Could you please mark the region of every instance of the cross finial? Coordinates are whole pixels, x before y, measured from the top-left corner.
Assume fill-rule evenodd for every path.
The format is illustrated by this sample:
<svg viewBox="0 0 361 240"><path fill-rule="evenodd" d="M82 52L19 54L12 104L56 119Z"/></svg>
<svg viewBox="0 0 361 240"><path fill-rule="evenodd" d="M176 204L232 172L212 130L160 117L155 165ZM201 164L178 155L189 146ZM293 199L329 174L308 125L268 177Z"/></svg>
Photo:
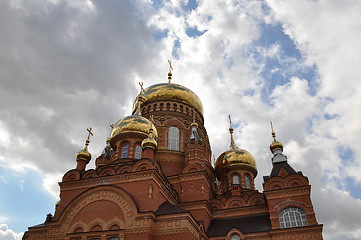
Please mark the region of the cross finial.
<svg viewBox="0 0 361 240"><path fill-rule="evenodd" d="M173 69L171 60L168 60L169 66L169 73L170 71L170 74Z"/></svg>
<svg viewBox="0 0 361 240"><path fill-rule="evenodd" d="M168 78L169 83L171 83L172 75L172 71L173 69L171 60L168 60L169 65L169 69Z"/></svg>
<svg viewBox="0 0 361 240"><path fill-rule="evenodd" d="M236 145L234 141L233 135L233 131L231 119L230 113L229 116L230 128L229 129L231 137L231 142L230 146L233 148L237 146Z"/></svg>
<svg viewBox="0 0 361 240"><path fill-rule="evenodd" d="M150 116L150 120L154 125L154 118L152 113Z"/></svg>
<svg viewBox="0 0 361 240"><path fill-rule="evenodd" d="M139 82L140 88L141 86L140 94L143 94L144 93L143 82Z"/></svg>
<svg viewBox="0 0 361 240"><path fill-rule="evenodd" d="M276 138L276 137L273 127L272 121L270 122L272 133L272 138L273 136L275 143L277 141Z"/></svg>
<svg viewBox="0 0 361 240"><path fill-rule="evenodd" d="M234 129L232 127L231 117L229 113L229 119L230 125L230 129Z"/></svg>
<svg viewBox="0 0 361 240"><path fill-rule="evenodd" d="M92 128L87 128L88 134L87 140L91 139L90 138L90 136L94 136L93 135L92 131L91 133L92 129Z"/></svg>

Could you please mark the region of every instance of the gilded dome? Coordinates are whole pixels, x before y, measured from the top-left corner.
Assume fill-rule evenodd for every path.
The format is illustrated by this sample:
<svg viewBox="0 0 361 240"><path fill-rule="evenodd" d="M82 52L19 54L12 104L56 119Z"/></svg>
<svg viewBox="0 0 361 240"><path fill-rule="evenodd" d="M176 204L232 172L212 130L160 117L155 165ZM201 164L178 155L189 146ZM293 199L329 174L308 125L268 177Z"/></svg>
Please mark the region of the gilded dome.
<svg viewBox="0 0 361 240"><path fill-rule="evenodd" d="M157 141L153 138L152 133L153 133L153 129L151 127L150 132L148 138L144 139L141 144L141 145L143 149L146 148L152 148L154 150L156 149L158 144L157 145Z"/></svg>
<svg viewBox="0 0 361 240"><path fill-rule="evenodd" d="M241 166L247 166L251 167L255 170L257 169L255 160L253 156L247 151L243 149L241 149L234 144L235 145L231 145L229 149L222 153L217 159L217 160L215 164L216 171L219 172L222 168L226 167Z"/></svg>
<svg viewBox="0 0 361 240"><path fill-rule="evenodd" d="M233 129L231 123L231 119L229 115L230 121L230 129L229 129L231 137L231 143L229 149L222 153L217 159L216 164L215 162L215 167L217 174L217 175L221 175L222 169L227 168L231 168L239 166L243 166L246 167L251 168L255 176L257 173L257 169L255 160L253 156L247 151L243 149L240 149L235 143L233 137Z"/></svg>
<svg viewBox="0 0 361 240"><path fill-rule="evenodd" d="M152 135L153 138L156 139L158 138L157 130L156 129L152 122L145 118L139 115L135 114L134 115L125 117L121 119L115 124L111 133L111 138L113 138L121 133L126 133L131 132L140 133L145 135L148 136L150 128L154 129Z"/></svg>
<svg viewBox="0 0 361 240"><path fill-rule="evenodd" d="M87 162L89 162L91 159L91 154L88 152L87 147L89 143L89 140L87 140L85 148L80 151L76 154L76 160L83 160Z"/></svg>
<svg viewBox="0 0 361 240"><path fill-rule="evenodd" d="M177 84L171 83L159 83L161 84L156 84L149 87L145 89L142 95L144 102L150 102L160 100L173 100L183 102L188 104L195 108L197 111L203 115L203 107L201 102L197 95L189 89L183 86ZM136 110L137 104L136 105L137 99L136 99L133 105L133 112L137 111Z"/></svg>

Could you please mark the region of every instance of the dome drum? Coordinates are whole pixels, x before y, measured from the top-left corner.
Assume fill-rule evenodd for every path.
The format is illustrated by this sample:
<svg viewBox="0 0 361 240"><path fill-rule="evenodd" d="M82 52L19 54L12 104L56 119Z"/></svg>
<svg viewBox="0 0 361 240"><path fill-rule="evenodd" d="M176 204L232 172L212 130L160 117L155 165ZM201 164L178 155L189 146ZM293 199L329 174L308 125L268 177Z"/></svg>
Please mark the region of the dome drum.
<svg viewBox="0 0 361 240"><path fill-rule="evenodd" d="M160 105L163 101L163 107L168 110L173 109L174 105L169 102L176 102L178 107L180 102L181 103L188 105L195 109L202 117L203 121L203 106L200 100L196 94L192 91L185 87L177 84L171 83L162 83L160 84L156 84L149 87L145 89L141 95L142 99L141 107L143 107L149 103L155 103L155 102L159 103L154 110L162 110ZM136 110L137 106L138 96L133 105L133 114ZM180 107L174 111L178 111L182 112L187 110Z"/></svg>

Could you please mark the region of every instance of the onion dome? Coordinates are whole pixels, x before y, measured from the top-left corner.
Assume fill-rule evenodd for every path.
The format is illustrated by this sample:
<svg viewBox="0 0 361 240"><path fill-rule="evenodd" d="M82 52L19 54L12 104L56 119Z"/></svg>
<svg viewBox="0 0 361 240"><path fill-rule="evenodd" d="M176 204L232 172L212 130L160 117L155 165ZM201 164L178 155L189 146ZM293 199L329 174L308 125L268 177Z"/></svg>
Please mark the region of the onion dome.
<svg viewBox="0 0 361 240"><path fill-rule="evenodd" d="M153 129L152 126L149 130L149 133L148 138L144 139L141 144L141 145L144 150L146 148L150 148L154 150L156 149L158 144L157 145L157 141L154 138L152 134L153 134Z"/></svg>
<svg viewBox="0 0 361 240"><path fill-rule="evenodd" d="M91 155L88 151L88 146L90 141L89 138L90 140L90 135L93 135L92 131L91 133L92 128L86 130L89 132L88 137L86 141L84 149L83 149L76 154L76 159L77 161L82 160L87 162L88 163L91 159Z"/></svg>
<svg viewBox="0 0 361 240"><path fill-rule="evenodd" d="M203 106L199 98L194 92L187 88L183 86L177 84L171 83L159 83L161 84L156 84L144 89L144 93L142 95L144 102L152 102L162 100L173 100L182 102L188 104L196 109L199 113L203 115ZM133 112L136 112L138 97L133 104Z"/></svg>
<svg viewBox="0 0 361 240"><path fill-rule="evenodd" d="M157 140L158 136L157 131L154 125L147 119L139 115L134 115L125 117L121 119L115 124L111 133L111 139L112 139L116 136L122 133L139 133L143 134L147 136L149 135L149 126L151 125L153 129L155 129L152 133L153 138Z"/></svg>
<svg viewBox="0 0 361 240"><path fill-rule="evenodd" d="M247 151L243 149L240 149L235 143L233 137L233 130L232 125L229 130L231 135L231 143L229 148L218 157L215 164L215 168L218 175L220 174L223 168L244 167L249 168L256 176L257 172L257 169L255 160L253 156Z"/></svg>
<svg viewBox="0 0 361 240"><path fill-rule="evenodd" d="M148 136L150 132L150 130L149 125L153 129L152 133L152 137L156 139L158 138L158 134L156 129L154 125L151 121L146 118L141 116L140 111L140 103L142 100L142 95L140 94L137 99L137 108L134 114L130 116L125 117L121 119L115 124L111 133L111 139L121 134L122 133L139 133Z"/></svg>
<svg viewBox="0 0 361 240"><path fill-rule="evenodd" d="M275 133L273 129L272 123L271 121L272 136L274 141L270 144L270 148L269 146L271 152L273 153L277 150L280 150L282 153L283 149L283 145L282 143L277 141L276 138L276 137Z"/></svg>

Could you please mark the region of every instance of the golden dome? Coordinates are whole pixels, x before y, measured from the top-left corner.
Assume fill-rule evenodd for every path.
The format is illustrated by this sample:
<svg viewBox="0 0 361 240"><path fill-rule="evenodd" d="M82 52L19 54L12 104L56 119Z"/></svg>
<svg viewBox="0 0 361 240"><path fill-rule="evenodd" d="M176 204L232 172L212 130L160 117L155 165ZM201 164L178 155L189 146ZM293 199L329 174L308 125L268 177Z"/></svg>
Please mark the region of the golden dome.
<svg viewBox="0 0 361 240"><path fill-rule="evenodd" d="M275 141L271 143L269 149L270 147L270 149L272 153L276 150L280 150L283 151L283 144L281 142Z"/></svg>
<svg viewBox="0 0 361 240"><path fill-rule="evenodd" d="M218 175L220 175L222 169L226 167L229 168L229 167L244 166L252 168L255 176L257 173L257 169L255 160L253 156L247 151L243 149L240 149L235 143L233 137L233 129L231 123L231 118L230 121L230 127L229 129L231 137L231 143L229 149L224 152L218 157L216 162L215 164L215 168Z"/></svg>
<svg viewBox="0 0 361 240"><path fill-rule="evenodd" d="M86 142L84 149L83 149L76 154L76 160L86 160L84 161L89 162L91 159L91 154L88 152L87 147L89 143L89 139L87 139Z"/></svg>
<svg viewBox="0 0 361 240"><path fill-rule="evenodd" d="M140 133L145 135L148 136L149 134L150 127L154 130L152 134L152 137L157 140L158 136L157 131L155 127L152 122L145 118L139 115L134 115L125 117L119 120L115 125L111 133L111 138L113 138L118 135L122 133L126 133L131 132Z"/></svg>
<svg viewBox="0 0 361 240"><path fill-rule="evenodd" d="M272 136L274 141L270 144L270 148L269 146L271 152L273 153L274 151L279 150L283 151L283 145L282 143L277 141L275 132L274 132L272 123L271 121Z"/></svg>
<svg viewBox="0 0 361 240"><path fill-rule="evenodd" d="M217 160L215 164L216 171L219 172L222 168L226 167L241 166L249 166L253 168L257 171L256 163L255 160L251 154L247 151L243 149L238 148L236 145L231 145L231 147L220 155L217 159Z"/></svg>
<svg viewBox="0 0 361 240"><path fill-rule="evenodd" d="M143 102L150 102L160 100L173 100L183 102L188 104L195 108L197 111L203 115L203 107L201 102L197 95L189 89L183 86L177 84L171 83L163 83L159 84L155 84L145 89L142 95L145 101ZM136 103L138 98L137 98L133 105L133 112L135 112L137 107Z"/></svg>
<svg viewBox="0 0 361 240"><path fill-rule="evenodd" d="M152 148L154 151L157 147L157 141L153 138L152 133L153 133L153 129L151 128L150 127L149 134L148 138L144 139L141 144L141 145L143 149L146 148Z"/></svg>

